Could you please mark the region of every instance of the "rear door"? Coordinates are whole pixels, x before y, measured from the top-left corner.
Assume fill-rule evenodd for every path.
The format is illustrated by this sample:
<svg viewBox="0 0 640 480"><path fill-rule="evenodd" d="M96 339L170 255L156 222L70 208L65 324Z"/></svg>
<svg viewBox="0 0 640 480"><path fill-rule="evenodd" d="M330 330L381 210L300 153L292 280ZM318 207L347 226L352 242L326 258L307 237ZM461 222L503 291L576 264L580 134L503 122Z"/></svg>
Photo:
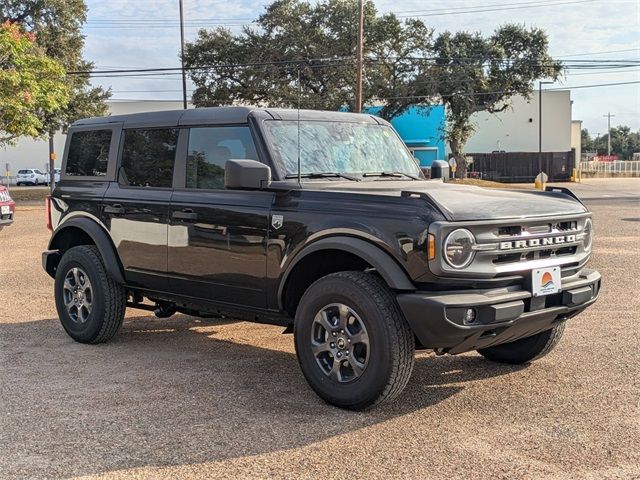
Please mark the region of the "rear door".
<svg viewBox="0 0 640 480"><path fill-rule="evenodd" d="M102 218L109 229L125 271L125 278L128 284L148 289L164 291L167 286L165 277L167 269L167 237L169 206L171 198L175 162L180 132L177 127L139 128L123 130L119 156L120 161L116 174L116 181L111 183L103 199Z"/></svg>
<svg viewBox="0 0 640 480"><path fill-rule="evenodd" d="M267 236L273 193L260 191L237 191L224 189L224 165L228 159L252 159L259 160L251 133L248 125L192 127L188 131L187 154L178 168L185 174L179 175L171 202L170 215L168 262L171 292L212 301L262 308L266 306L265 284Z"/></svg>

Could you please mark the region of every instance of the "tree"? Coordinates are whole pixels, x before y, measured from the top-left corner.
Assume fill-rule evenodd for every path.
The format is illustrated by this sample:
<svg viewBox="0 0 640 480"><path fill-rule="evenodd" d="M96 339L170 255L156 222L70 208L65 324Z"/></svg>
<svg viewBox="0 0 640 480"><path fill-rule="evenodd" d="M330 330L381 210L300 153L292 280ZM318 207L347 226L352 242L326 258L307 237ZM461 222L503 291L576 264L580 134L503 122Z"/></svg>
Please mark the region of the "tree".
<svg viewBox="0 0 640 480"><path fill-rule="evenodd" d="M617 127L611 128L611 142L612 154L617 154L620 159L630 160L633 156L633 153L640 152L640 131L632 132L629 126L619 126ZM604 138L606 144L606 134Z"/></svg>
<svg viewBox="0 0 640 480"><path fill-rule="evenodd" d="M581 147L582 151L586 153L589 152L593 151L595 148L594 140L591 137L587 129L583 128L581 131Z"/></svg>
<svg viewBox="0 0 640 480"><path fill-rule="evenodd" d="M499 112L509 108L512 95L531 97L534 80L542 78L558 79L563 67L549 56L547 35L540 29L527 29L518 25L505 25L486 38L477 33L442 33L434 42L432 30L419 20L400 21L394 14L378 15L373 2L365 2L365 61L364 102L382 104L381 116L390 120L416 104L445 103L447 114L446 136L463 175L466 171L463 148L475 129L470 116L479 111ZM278 0L271 4L252 26L246 26L238 36L223 28L199 31L197 40L187 45L184 59L196 88L192 98L196 106L228 105L238 103L333 110L354 108L355 57L358 7L356 0L323 0L315 4L297 0Z"/></svg>
<svg viewBox="0 0 640 480"><path fill-rule="evenodd" d="M69 72L90 72L93 68L93 63L85 61L82 56L84 37L80 29L86 20L87 7L84 0L4 0L0 6L0 20L18 23L27 31L35 35L36 42L48 56L56 60ZM104 115L107 111L106 101L111 95L110 91L105 91L100 87L91 87L88 74L78 75L67 75L66 80L70 93L69 101L61 108L55 111L41 111L40 133L49 135L51 155L53 151L53 136L58 130L66 131L69 125L79 118Z"/></svg>
<svg viewBox="0 0 640 480"><path fill-rule="evenodd" d="M482 37L480 33L461 32L457 33L444 32L435 40L434 47L435 56L434 71L430 76L417 77L415 91L427 95L432 94L441 99L446 108L446 135L452 154L458 165L461 176L466 175L466 162L464 154L464 146L475 130L471 117L474 113L484 111L495 113L503 111L511 106L511 98L517 94L531 99L534 81L543 78L558 79L562 71L561 63L553 60L548 53L548 38L544 31L536 28L528 29L518 25L506 25L499 28L489 38Z"/></svg>
<svg viewBox="0 0 640 480"><path fill-rule="evenodd" d="M69 100L69 89L64 80L64 69L59 63L46 56L36 44L33 34L26 33L16 24L5 22L0 25L0 145L12 143L17 137L25 135L35 137L39 136L43 129L43 113L49 115L61 111Z"/></svg>
<svg viewBox="0 0 640 480"><path fill-rule="evenodd" d="M617 155L620 159L627 160L632 159L634 153L640 152L640 131L633 132L628 126L611 127L611 151L612 155ZM582 129L582 150L585 152L593 152L602 155L607 153L608 133L592 138L587 129Z"/></svg>
<svg viewBox="0 0 640 480"><path fill-rule="evenodd" d="M199 31L197 40L186 45L185 64L196 87L191 100L197 106L210 106L247 103L269 106L294 107L334 110L345 108L352 109L354 101L355 64L358 6L357 0L325 0L315 4L298 0L277 0L250 26L244 27L238 36L223 28ZM415 73L416 68L410 57L414 55L426 55L430 50L433 32L417 19L402 23L392 14L379 16L373 3L369 0L365 5L365 44L368 57L363 98L407 95L407 82Z"/></svg>

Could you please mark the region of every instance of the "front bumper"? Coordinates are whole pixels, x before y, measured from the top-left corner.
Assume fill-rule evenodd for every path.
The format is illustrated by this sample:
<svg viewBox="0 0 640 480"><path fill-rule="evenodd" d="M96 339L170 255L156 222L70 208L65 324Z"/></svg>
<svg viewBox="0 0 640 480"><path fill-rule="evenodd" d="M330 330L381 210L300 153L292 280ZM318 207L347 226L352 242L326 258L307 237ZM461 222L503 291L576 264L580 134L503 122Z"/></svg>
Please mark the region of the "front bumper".
<svg viewBox="0 0 640 480"><path fill-rule="evenodd" d="M397 300L407 321L423 347L453 354L510 342L539 333L552 327L556 324L578 314L596 300L601 287L601 275L595 270L585 269L571 279L563 279L562 291L548 296L533 298L530 291L515 287L486 290L472 290L437 292L416 292L408 294L398 294ZM475 309L476 317L474 323L466 324L463 319L465 311L470 308Z"/></svg>

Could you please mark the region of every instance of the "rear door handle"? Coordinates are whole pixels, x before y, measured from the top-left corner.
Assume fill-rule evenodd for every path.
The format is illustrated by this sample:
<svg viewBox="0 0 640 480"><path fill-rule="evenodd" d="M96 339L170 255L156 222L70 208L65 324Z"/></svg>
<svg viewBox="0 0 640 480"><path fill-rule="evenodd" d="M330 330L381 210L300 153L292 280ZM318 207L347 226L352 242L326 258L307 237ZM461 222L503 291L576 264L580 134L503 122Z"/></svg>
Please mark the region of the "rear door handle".
<svg viewBox="0 0 640 480"><path fill-rule="evenodd" d="M115 205L108 205L104 207L104 212L110 214L123 214L125 213L125 209L122 205L118 204L113 204Z"/></svg>
<svg viewBox="0 0 640 480"><path fill-rule="evenodd" d="M197 220L198 218L198 214L191 209L184 209L180 211L174 211L172 214L172 218L176 219L185 220Z"/></svg>

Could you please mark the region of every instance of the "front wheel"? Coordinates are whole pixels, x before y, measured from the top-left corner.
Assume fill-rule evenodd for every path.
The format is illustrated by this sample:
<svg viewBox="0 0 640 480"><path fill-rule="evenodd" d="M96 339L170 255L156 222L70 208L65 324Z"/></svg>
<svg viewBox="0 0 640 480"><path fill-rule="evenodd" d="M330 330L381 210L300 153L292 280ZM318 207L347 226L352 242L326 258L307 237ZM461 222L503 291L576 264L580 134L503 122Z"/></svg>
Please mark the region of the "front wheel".
<svg viewBox="0 0 640 480"><path fill-rule="evenodd" d="M127 298L125 289L108 276L98 249L92 245L84 245L70 248L63 256L56 270L55 285L55 297L58 314L65 331L75 340L81 343L101 343L110 339L117 333L123 322Z"/></svg>
<svg viewBox="0 0 640 480"><path fill-rule="evenodd" d="M544 356L553 350L560 340L564 331L565 325L565 321L550 329L539 333L535 335L511 342L477 350L478 352L486 358L496 362L512 364L521 364L530 362Z"/></svg>
<svg viewBox="0 0 640 480"><path fill-rule="evenodd" d="M304 294L296 311L294 334L297 357L305 378L316 393L328 403L347 409L362 410L392 399L401 393L408 381L413 368L415 343L413 334L405 320L389 287L379 277L364 272L350 271L327 275L310 286Z"/></svg>

